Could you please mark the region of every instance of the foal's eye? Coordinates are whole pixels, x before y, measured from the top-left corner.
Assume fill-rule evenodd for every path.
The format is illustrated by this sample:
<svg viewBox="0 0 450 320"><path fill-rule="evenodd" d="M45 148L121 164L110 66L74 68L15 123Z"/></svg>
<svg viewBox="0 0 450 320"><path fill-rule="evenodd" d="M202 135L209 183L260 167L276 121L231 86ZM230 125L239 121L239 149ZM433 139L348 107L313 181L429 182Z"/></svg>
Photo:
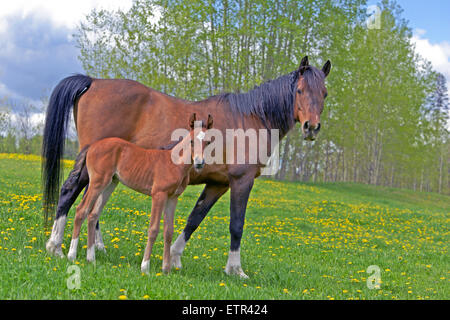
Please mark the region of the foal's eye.
<svg viewBox="0 0 450 320"><path fill-rule="evenodd" d="M296 91L300 94L302 94L302 91L299 89Z"/></svg>
<svg viewBox="0 0 450 320"><path fill-rule="evenodd" d="M327 98L328 94L329 93L325 93L324 96L324 98Z"/></svg>

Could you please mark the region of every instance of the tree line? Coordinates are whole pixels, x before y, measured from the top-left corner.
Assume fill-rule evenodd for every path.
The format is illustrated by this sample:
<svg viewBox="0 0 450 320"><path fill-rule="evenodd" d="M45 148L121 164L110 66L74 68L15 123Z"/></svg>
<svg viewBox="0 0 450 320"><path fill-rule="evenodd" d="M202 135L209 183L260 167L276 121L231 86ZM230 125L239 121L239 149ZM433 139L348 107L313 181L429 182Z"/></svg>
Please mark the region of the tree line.
<svg viewBox="0 0 450 320"><path fill-rule="evenodd" d="M30 102L21 102L13 101L4 97L0 101L0 153L11 153L32 154L41 155L42 135L44 123L44 118L43 111L41 107ZM69 129L69 136L66 140L65 157L69 159L75 159L78 152L78 143L76 137L74 125L72 124ZM47 104L47 98L43 98L43 103Z"/></svg>
<svg viewBox="0 0 450 320"><path fill-rule="evenodd" d="M450 148L448 124L448 96L445 78L434 71L426 58L418 55L411 41L412 31L402 16L402 9L392 0L381 0L373 16L364 0L136 0L129 11L93 10L79 26L75 35L80 52L79 58L86 73L94 77L134 79L168 94L190 100L198 100L223 92L245 92L262 83L295 70L303 56L308 55L312 65L320 66L330 58L333 68L327 80L328 96L321 119L322 129L318 139L313 143L303 141L298 126L287 135L280 145L280 169L275 178L283 180L318 182L332 182L347 181L446 193L450 193Z"/></svg>

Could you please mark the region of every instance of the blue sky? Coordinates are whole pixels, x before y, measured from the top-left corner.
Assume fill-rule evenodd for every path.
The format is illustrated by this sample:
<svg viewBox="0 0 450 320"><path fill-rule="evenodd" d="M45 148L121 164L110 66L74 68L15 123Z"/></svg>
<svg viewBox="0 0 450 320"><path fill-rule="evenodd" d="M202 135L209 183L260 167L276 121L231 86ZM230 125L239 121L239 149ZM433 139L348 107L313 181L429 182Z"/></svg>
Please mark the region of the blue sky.
<svg viewBox="0 0 450 320"><path fill-rule="evenodd" d="M0 1L0 101L5 97L18 102L27 101L38 105L41 97L48 95L57 82L68 75L83 71L77 58L78 54L72 35L81 19L94 8L120 9L126 9L131 6L132 0L15 0L11 1ZM403 17L409 21L409 25L415 32L413 39L417 51L431 62L436 70L443 73L446 77L450 88L450 0L397 0L404 10ZM369 0L369 4L375 4L379 1Z"/></svg>
<svg viewBox="0 0 450 320"><path fill-rule="evenodd" d="M426 36L431 42L436 43L446 41L450 42L450 0L397 0L397 3L402 7L404 11L402 15L405 19L409 21L409 25L414 29L419 29L426 30ZM369 4L377 4L378 1L369 0Z"/></svg>

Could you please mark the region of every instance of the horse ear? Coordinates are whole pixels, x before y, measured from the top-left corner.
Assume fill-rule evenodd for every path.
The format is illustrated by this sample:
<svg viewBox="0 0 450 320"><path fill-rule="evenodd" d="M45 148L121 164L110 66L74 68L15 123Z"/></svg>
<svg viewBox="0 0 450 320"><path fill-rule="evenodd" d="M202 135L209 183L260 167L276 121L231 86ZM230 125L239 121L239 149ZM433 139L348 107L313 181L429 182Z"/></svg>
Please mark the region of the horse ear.
<svg viewBox="0 0 450 320"><path fill-rule="evenodd" d="M208 117L207 128L208 129L212 128L213 124L213 119L211 115L209 113Z"/></svg>
<svg viewBox="0 0 450 320"><path fill-rule="evenodd" d="M189 124L190 122L190 128L193 129L194 129L194 127L196 119L196 113L193 113L190 118Z"/></svg>
<svg viewBox="0 0 450 320"><path fill-rule="evenodd" d="M331 69L331 64L330 60L328 60L323 67L322 70L325 75L325 77L327 77Z"/></svg>
<svg viewBox="0 0 450 320"><path fill-rule="evenodd" d="M308 56L305 56L301 61L299 68L299 71L302 76L304 72L309 65L309 63Z"/></svg>

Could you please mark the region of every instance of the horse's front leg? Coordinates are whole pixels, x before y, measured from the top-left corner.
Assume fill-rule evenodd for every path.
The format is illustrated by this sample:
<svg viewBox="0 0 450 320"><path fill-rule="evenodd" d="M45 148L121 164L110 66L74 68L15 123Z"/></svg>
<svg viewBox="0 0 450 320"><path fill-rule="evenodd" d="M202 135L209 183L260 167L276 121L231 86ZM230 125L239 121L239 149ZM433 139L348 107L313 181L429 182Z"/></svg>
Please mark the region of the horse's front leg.
<svg viewBox="0 0 450 320"><path fill-rule="evenodd" d="M150 265L150 258L153 246L159 232L161 215L167 200L167 193L163 192L159 192L152 195L152 205L150 221L148 232L148 239L144 254L143 260L141 264L141 271L148 274Z"/></svg>
<svg viewBox="0 0 450 320"><path fill-rule="evenodd" d="M245 214L249 196L253 186L255 175L251 174L242 177L230 179L230 223L229 227L231 239L229 255L225 270L228 275L235 274L239 275L242 278L249 278L242 270L240 256L240 251L241 241L245 219Z"/></svg>
<svg viewBox="0 0 450 320"><path fill-rule="evenodd" d="M207 184L201 194L188 218L187 223L182 233L177 238L170 250L171 262L172 267L180 269L182 266L181 261L181 257L187 242L190 238L192 234L198 227L217 200L229 189L229 185Z"/></svg>

